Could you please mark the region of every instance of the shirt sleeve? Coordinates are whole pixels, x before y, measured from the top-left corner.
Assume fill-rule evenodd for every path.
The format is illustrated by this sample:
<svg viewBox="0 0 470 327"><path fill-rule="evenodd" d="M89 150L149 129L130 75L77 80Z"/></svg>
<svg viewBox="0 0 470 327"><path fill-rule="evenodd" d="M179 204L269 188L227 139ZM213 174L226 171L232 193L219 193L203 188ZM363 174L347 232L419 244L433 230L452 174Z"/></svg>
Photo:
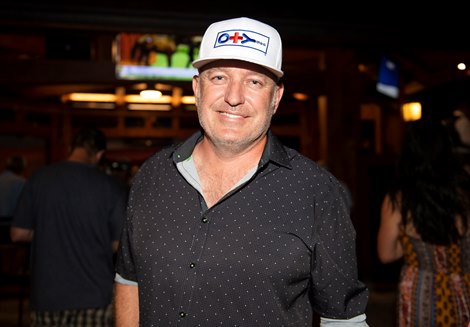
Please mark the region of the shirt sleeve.
<svg viewBox="0 0 470 327"><path fill-rule="evenodd" d="M120 275L117 273L116 272L114 281L117 283L127 285L138 286L138 284L136 282L125 279Z"/></svg>
<svg viewBox="0 0 470 327"><path fill-rule="evenodd" d="M125 221L124 226L122 231L117 254L116 265L115 269L117 274L124 280L133 282L137 282L137 276L134 259L132 243L132 224L129 215Z"/></svg>
<svg viewBox="0 0 470 327"><path fill-rule="evenodd" d="M35 221L34 199L32 189L32 182L28 182L24 186L20 194L16 208L11 225L12 226L32 230L36 227L34 225Z"/></svg>
<svg viewBox="0 0 470 327"><path fill-rule="evenodd" d="M316 193L315 208L314 236L313 257L311 271L311 277L314 297L313 306L315 310L321 317L331 319L349 319L364 314L368 299L368 291L365 285L358 280L358 276L355 244L356 240L356 233L350 218L350 211L345 200L343 187L340 182L331 176L322 191Z"/></svg>
<svg viewBox="0 0 470 327"><path fill-rule="evenodd" d="M336 319L320 318L320 327L368 327L368 324L366 322L366 314L362 314L357 316L350 319L346 319L342 320Z"/></svg>

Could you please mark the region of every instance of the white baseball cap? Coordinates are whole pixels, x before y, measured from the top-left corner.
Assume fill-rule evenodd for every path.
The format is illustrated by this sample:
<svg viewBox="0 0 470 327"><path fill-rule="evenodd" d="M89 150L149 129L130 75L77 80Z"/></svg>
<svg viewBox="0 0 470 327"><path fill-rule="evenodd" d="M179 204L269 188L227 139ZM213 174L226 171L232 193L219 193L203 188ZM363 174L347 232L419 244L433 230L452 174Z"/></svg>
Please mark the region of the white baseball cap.
<svg viewBox="0 0 470 327"><path fill-rule="evenodd" d="M282 43L281 38L277 30L266 24L256 20L245 17L242 17L216 22L210 25L207 29L202 39L198 58L191 63L196 68L200 68L205 65L216 60L225 59L232 59L246 61L260 65L268 69L279 78L285 73L281 70L282 62Z"/></svg>

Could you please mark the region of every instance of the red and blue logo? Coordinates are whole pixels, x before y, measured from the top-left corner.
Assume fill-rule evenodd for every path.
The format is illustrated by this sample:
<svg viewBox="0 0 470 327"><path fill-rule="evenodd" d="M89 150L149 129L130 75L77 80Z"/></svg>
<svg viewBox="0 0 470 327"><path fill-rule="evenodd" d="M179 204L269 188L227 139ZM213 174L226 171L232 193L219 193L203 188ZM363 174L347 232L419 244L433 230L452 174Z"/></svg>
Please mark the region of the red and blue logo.
<svg viewBox="0 0 470 327"><path fill-rule="evenodd" d="M267 54L269 43L269 37L265 35L253 31L245 30L226 30L218 33L216 39L215 43L214 48L230 46L249 48L259 51L265 54Z"/></svg>

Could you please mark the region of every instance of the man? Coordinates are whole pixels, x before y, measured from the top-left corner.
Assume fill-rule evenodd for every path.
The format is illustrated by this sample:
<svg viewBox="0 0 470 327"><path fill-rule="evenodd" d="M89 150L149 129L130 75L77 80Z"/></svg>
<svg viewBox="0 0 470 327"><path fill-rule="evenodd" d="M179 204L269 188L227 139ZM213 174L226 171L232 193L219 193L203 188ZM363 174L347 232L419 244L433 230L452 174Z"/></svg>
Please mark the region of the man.
<svg viewBox="0 0 470 327"><path fill-rule="evenodd" d="M24 158L18 155L8 158L5 169L0 175L0 220L8 223L11 221L19 196L26 181L26 178L22 175L25 168L25 162Z"/></svg>
<svg viewBox="0 0 470 327"><path fill-rule="evenodd" d="M32 242L31 253L31 318L32 326L44 327L49 326L113 326L112 297L114 273L114 261L127 203L127 187L96 168L106 148L106 138L102 131L94 128L81 129L73 142L71 152L67 159L43 168L34 174L27 182L21 195L12 223L10 235L13 242Z"/></svg>
<svg viewBox="0 0 470 327"><path fill-rule="evenodd" d="M195 134L182 144L162 150L147 160L135 178L130 194L127 219L123 230L117 262L115 297L117 326L312 326L314 314L320 314L322 325L365 326L365 310L368 299L368 289L358 281L355 248L355 232L349 217L343 186L329 172L296 151L283 146L270 131L270 125L283 94L282 49L281 38L275 29L261 22L243 17L214 23L204 33L199 58L192 63L200 71L192 83L202 132Z"/></svg>

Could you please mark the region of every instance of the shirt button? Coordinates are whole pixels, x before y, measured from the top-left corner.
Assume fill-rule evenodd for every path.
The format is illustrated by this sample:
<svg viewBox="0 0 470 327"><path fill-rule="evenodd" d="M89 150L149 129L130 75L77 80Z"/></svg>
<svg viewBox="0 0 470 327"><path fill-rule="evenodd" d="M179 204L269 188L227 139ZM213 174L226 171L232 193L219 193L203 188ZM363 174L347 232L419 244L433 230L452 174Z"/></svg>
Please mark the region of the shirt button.
<svg viewBox="0 0 470 327"><path fill-rule="evenodd" d="M202 223L207 223L208 222L208 218L204 217L202 219Z"/></svg>
<svg viewBox="0 0 470 327"><path fill-rule="evenodd" d="M187 314L183 311L181 311L180 313L179 311L179 316L182 318L186 317Z"/></svg>
<svg viewBox="0 0 470 327"><path fill-rule="evenodd" d="M192 268L193 268L197 265L194 263L190 263L189 267Z"/></svg>

